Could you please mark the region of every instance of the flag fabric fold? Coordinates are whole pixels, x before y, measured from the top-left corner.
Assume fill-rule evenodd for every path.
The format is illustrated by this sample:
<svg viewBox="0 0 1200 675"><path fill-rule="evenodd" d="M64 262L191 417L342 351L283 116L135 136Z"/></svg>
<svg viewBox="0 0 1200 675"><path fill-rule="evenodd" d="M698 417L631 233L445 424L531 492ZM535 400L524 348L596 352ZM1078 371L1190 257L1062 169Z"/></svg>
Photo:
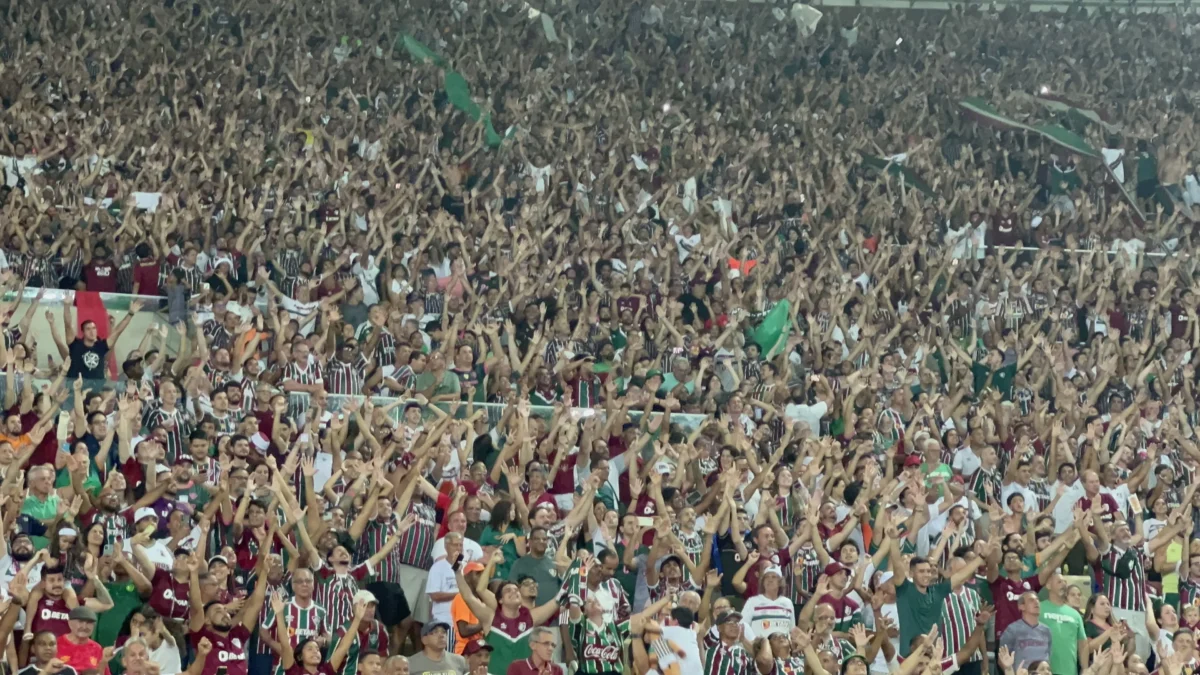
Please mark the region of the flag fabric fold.
<svg viewBox="0 0 1200 675"><path fill-rule="evenodd" d="M446 61L430 48L408 35L401 35L398 41L400 47L406 51L418 62L431 63L444 70L444 89L451 104L472 119L483 124L486 144L493 148L499 147L504 141L515 133L515 128L510 128L503 136L495 130L489 114L485 114L472 98L469 85L464 77L456 71L450 69Z"/></svg>
<svg viewBox="0 0 1200 675"><path fill-rule="evenodd" d="M1028 131L1032 128L1017 120L1005 115L996 108L983 99L976 97L969 97L959 102L965 116L975 120L979 123L995 127L1004 130L1023 130Z"/></svg>
<svg viewBox="0 0 1200 675"><path fill-rule="evenodd" d="M908 186L916 189L928 196L934 196L934 190L921 178L915 172L900 164L885 158L870 156L864 156L862 163L863 168L871 169L881 173L885 171L891 175L900 179Z"/></svg>
<svg viewBox="0 0 1200 675"><path fill-rule="evenodd" d="M776 303L764 316L762 320L751 332L751 339L760 347L760 353L770 356L772 351L783 343L790 331L790 302L785 298Z"/></svg>

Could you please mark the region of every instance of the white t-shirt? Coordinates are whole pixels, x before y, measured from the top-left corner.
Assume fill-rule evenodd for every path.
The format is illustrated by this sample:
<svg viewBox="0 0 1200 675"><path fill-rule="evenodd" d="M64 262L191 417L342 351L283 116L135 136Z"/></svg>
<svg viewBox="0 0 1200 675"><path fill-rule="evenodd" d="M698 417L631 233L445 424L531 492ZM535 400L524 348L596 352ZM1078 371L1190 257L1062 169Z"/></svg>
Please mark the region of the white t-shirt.
<svg viewBox="0 0 1200 675"><path fill-rule="evenodd" d="M1010 495L1014 493L1022 494L1026 513L1033 513L1037 511L1037 494L1031 489L1014 482L1003 486L1001 497L1002 504L1006 513L1012 513L1008 506L1008 500Z"/></svg>
<svg viewBox="0 0 1200 675"><path fill-rule="evenodd" d="M157 540L149 546L143 547L149 560L155 567L169 572L173 569L174 563L174 555L167 545L169 539L165 538ZM132 559L133 553L130 540L126 539L124 543L123 549L126 556Z"/></svg>
<svg viewBox="0 0 1200 675"><path fill-rule="evenodd" d="M759 637L768 637L773 634L780 633L787 635L796 624L794 609L794 605L788 597L782 595L773 601L761 593L746 600L742 612L742 622L746 639L751 641Z"/></svg>
<svg viewBox="0 0 1200 675"><path fill-rule="evenodd" d="M662 631L663 637L679 646L686 655L680 660L680 672L690 675L697 675L703 672L703 664L700 657L697 635L694 629L677 626L663 626Z"/></svg>
<svg viewBox="0 0 1200 675"><path fill-rule="evenodd" d="M1116 502L1122 515L1128 513L1129 508L1130 492L1127 484L1121 483L1115 488L1100 487L1100 493L1112 496Z"/></svg>
<svg viewBox="0 0 1200 675"><path fill-rule="evenodd" d="M952 468L960 473L965 478L971 477L981 466L981 460L968 445L958 450L954 455L952 462Z"/></svg>
<svg viewBox="0 0 1200 675"><path fill-rule="evenodd" d="M286 296L281 295L277 297L278 305L290 314L300 324L300 334L306 337L311 334L315 326L315 321L307 320L311 317L314 317L319 307L319 302L301 302Z"/></svg>
<svg viewBox="0 0 1200 675"><path fill-rule="evenodd" d="M439 593L458 593L458 586L454 571L450 563L444 557L435 561L431 567L428 576L426 590L426 594ZM451 605L453 601L438 602L430 598L432 619L436 622L440 621L452 626Z"/></svg>
<svg viewBox="0 0 1200 675"><path fill-rule="evenodd" d="M463 548L464 562L483 562L484 558L482 549L478 543L464 536L463 541ZM431 553L431 558L436 561L445 558L445 540L444 537L436 541Z"/></svg>
<svg viewBox="0 0 1200 675"><path fill-rule="evenodd" d="M814 436L819 435L820 431L820 421L828 411L828 404L824 401L819 401L813 405L803 405L790 403L785 407L784 412L785 416L795 422L805 422Z"/></svg>

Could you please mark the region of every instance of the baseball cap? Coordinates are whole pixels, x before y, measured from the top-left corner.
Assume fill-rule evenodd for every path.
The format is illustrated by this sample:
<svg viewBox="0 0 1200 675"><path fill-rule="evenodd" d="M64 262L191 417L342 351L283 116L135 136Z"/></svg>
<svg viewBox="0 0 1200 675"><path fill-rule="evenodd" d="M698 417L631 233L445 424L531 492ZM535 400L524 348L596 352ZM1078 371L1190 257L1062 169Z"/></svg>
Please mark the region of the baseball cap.
<svg viewBox="0 0 1200 675"><path fill-rule="evenodd" d="M175 461L176 466L183 464L194 465L194 460L191 456L187 454L182 453L178 455Z"/></svg>
<svg viewBox="0 0 1200 675"><path fill-rule="evenodd" d="M93 622L97 622L97 614L91 609L81 605L74 608L70 611L68 616L69 620L76 620Z"/></svg>
<svg viewBox="0 0 1200 675"><path fill-rule="evenodd" d="M741 613L735 610L730 610L719 614L716 618L716 624L719 625L727 623L740 621L742 617Z"/></svg>
<svg viewBox="0 0 1200 675"><path fill-rule="evenodd" d="M152 507L143 507L136 510L134 521L135 523L145 518L152 517L157 519L158 515Z"/></svg>
<svg viewBox="0 0 1200 675"><path fill-rule="evenodd" d="M265 453L270 446L271 442L270 438L260 431L255 433L250 439L252 446L261 453Z"/></svg>
<svg viewBox="0 0 1200 675"><path fill-rule="evenodd" d="M831 562L825 567L823 572L826 577L831 577L841 572L848 571L846 567L837 562Z"/></svg>
<svg viewBox="0 0 1200 675"><path fill-rule="evenodd" d="M481 651L493 651L494 648L483 640L477 639L466 643L463 650L463 656L470 656Z"/></svg>
<svg viewBox="0 0 1200 675"><path fill-rule="evenodd" d="M207 561L207 565L211 568L214 564L219 563L225 564L226 566L230 566L228 560L223 556L219 555L215 555Z"/></svg>
<svg viewBox="0 0 1200 675"><path fill-rule="evenodd" d="M439 628L449 632L450 628L449 624L443 622L436 621L423 625L421 632L421 636L424 637L429 635Z"/></svg>
<svg viewBox="0 0 1200 675"><path fill-rule="evenodd" d="M922 463L922 459L917 455L910 455L905 459L904 465L906 468L911 467L919 467Z"/></svg>
<svg viewBox="0 0 1200 675"><path fill-rule="evenodd" d="M760 574L760 578L768 574L773 574L778 576L782 579L783 575L782 569L778 566L774 565L769 565L762 570Z"/></svg>
<svg viewBox="0 0 1200 675"><path fill-rule="evenodd" d="M378 601L375 595L371 592L367 590L360 590L353 596L353 602L356 604L360 602L373 603L378 604Z"/></svg>
<svg viewBox="0 0 1200 675"><path fill-rule="evenodd" d="M477 562L469 562L464 565L463 570L464 574L475 572L481 572L486 568L481 563Z"/></svg>
<svg viewBox="0 0 1200 675"><path fill-rule="evenodd" d="M864 655L857 653L852 653L846 656L841 665L841 672L843 675L846 673L848 664L854 659L858 659L860 660L869 667L869 663Z"/></svg>

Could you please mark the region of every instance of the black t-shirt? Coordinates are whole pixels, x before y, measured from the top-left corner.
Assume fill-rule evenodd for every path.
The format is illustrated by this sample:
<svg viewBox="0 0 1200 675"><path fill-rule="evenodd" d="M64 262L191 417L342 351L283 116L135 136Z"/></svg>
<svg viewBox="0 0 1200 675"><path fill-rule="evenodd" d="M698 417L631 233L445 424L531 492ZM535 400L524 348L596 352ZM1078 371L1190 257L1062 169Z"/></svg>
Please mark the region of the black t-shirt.
<svg viewBox="0 0 1200 675"><path fill-rule="evenodd" d="M99 339L90 347L85 344L83 338L77 337L69 346L69 355L71 359L71 364L66 378L72 379L81 375L85 379L103 380L106 360L109 350L109 346L105 340Z"/></svg>
<svg viewBox="0 0 1200 675"><path fill-rule="evenodd" d="M40 675L41 672L35 664L32 663L17 671L17 675ZM69 665L64 667L55 674L57 675L78 675L78 672ZM7 667L4 672L8 672Z"/></svg>

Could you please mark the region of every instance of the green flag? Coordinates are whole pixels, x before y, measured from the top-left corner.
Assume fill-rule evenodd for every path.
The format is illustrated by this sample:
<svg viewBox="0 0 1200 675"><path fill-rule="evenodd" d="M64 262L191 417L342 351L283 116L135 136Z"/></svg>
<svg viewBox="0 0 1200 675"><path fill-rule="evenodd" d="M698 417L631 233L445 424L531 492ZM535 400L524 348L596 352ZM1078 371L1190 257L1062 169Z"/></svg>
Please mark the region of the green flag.
<svg viewBox="0 0 1200 675"><path fill-rule="evenodd" d="M873 169L881 173L885 171L891 175L899 178L908 186L916 189L928 196L934 196L934 192L930 186L913 171L902 165L883 158L868 156L864 156L862 167Z"/></svg>
<svg viewBox="0 0 1200 675"><path fill-rule="evenodd" d="M440 67L446 67L445 61L426 46L408 35L401 35L400 42L400 46L404 49L416 60L422 62L430 62Z"/></svg>
<svg viewBox="0 0 1200 675"><path fill-rule="evenodd" d="M751 330L751 338L760 348L760 353L766 356L785 340L790 330L790 305L789 300L785 298L776 303L766 314L758 326Z"/></svg>
<svg viewBox="0 0 1200 675"><path fill-rule="evenodd" d="M425 45L408 35L402 34L396 43L419 62L433 64L444 70L444 89L451 104L463 112L474 121L482 121L487 145L493 148L499 147L505 140L513 135L516 129L510 129L503 137L495 130L489 115L485 115L471 97L469 85L463 76L456 71L448 69L448 63Z"/></svg>
<svg viewBox="0 0 1200 675"><path fill-rule="evenodd" d="M964 115L980 123L1006 130L1030 130L1030 127L1019 121L1005 115L986 101L977 97L969 97L959 102Z"/></svg>
<svg viewBox="0 0 1200 675"><path fill-rule="evenodd" d="M1045 124L1034 127L1035 131L1047 139L1076 153L1095 159L1101 159L1102 155L1077 134L1059 125L1051 124Z"/></svg>
<svg viewBox="0 0 1200 675"><path fill-rule="evenodd" d="M483 114L478 105L472 100L468 83L462 75L455 71L447 70L444 75L445 90L451 104L476 121L482 120L485 131L486 141L489 147L499 147L505 138L499 135L494 128L489 116Z"/></svg>

